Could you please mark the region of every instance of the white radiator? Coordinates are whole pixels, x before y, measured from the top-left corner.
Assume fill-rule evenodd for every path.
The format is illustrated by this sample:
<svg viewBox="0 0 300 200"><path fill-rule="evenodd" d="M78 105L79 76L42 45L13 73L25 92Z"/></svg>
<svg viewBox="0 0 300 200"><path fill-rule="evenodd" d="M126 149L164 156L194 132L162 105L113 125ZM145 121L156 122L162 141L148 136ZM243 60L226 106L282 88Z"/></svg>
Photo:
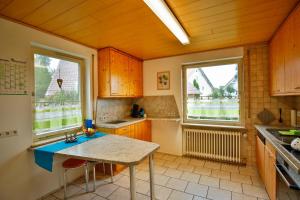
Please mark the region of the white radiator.
<svg viewBox="0 0 300 200"><path fill-rule="evenodd" d="M184 129L183 134L183 151L184 155L188 156L197 157L222 161L237 163L241 163L241 132L237 131L226 131L210 130L188 129Z"/></svg>

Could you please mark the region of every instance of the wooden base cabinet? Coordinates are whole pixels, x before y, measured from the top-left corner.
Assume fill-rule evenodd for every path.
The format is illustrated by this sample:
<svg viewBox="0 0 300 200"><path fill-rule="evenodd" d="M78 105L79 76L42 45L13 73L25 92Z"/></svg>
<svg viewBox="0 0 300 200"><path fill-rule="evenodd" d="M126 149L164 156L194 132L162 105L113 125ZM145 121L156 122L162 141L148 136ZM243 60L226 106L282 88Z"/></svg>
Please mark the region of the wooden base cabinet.
<svg viewBox="0 0 300 200"><path fill-rule="evenodd" d="M259 174L263 181L264 183L265 181L265 150L265 145L263 141L258 137L260 136L256 136L256 159L257 167Z"/></svg>
<svg viewBox="0 0 300 200"><path fill-rule="evenodd" d="M276 162L276 152L272 145L267 142L266 141L265 150L265 176L264 181L267 192L269 196L270 200L276 200L276 166L275 168Z"/></svg>
<svg viewBox="0 0 300 200"><path fill-rule="evenodd" d="M267 141L262 137L260 137L258 132L258 134L256 137L256 157L257 167L259 174L263 181L265 185L266 190L269 196L270 200L276 200L276 166L275 168L276 162L276 152L273 146Z"/></svg>

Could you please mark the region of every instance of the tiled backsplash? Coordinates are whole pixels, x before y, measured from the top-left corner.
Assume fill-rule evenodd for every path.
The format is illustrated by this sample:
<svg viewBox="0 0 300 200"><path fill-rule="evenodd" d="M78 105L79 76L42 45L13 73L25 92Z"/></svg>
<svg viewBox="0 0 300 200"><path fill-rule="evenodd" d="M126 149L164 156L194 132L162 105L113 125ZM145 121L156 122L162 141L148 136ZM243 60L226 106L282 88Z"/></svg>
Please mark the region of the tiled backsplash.
<svg viewBox="0 0 300 200"><path fill-rule="evenodd" d="M145 109L145 113L147 114L147 117L154 118L178 118L180 117L177 104L173 95L165 95L163 96L145 96L142 98L135 100L135 104L136 103Z"/></svg>
<svg viewBox="0 0 300 200"><path fill-rule="evenodd" d="M98 122L105 122L120 119L125 118L130 116L130 113L131 107L133 103L133 99L125 98L121 98L119 99L98 99L97 102L96 124L96 126Z"/></svg>

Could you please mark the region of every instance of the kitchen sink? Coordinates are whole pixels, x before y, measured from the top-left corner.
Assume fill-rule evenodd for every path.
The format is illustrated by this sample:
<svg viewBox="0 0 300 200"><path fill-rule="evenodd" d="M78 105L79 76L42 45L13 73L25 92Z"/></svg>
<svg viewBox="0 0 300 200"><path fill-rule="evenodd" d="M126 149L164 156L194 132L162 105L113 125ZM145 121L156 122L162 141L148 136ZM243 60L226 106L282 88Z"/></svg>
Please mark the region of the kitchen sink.
<svg viewBox="0 0 300 200"><path fill-rule="evenodd" d="M118 124L123 123L128 121L122 120L115 120L113 121L105 122L108 124Z"/></svg>

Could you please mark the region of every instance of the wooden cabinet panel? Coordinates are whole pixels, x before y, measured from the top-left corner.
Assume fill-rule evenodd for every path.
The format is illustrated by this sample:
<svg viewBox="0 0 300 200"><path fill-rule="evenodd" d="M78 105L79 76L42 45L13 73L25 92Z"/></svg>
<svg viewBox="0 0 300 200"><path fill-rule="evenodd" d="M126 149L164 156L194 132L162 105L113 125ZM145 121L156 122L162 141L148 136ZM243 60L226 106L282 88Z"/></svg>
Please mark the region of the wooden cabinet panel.
<svg viewBox="0 0 300 200"><path fill-rule="evenodd" d="M265 160L265 149L264 144L259 137L260 136L256 136L256 160L258 171L260 175L260 176L263 180L264 183L265 181L265 162L264 164Z"/></svg>
<svg viewBox="0 0 300 200"><path fill-rule="evenodd" d="M110 68L111 86L111 95L114 96L126 96L128 93L128 57L118 52L112 50L110 53L110 59L111 59L110 63Z"/></svg>
<svg viewBox="0 0 300 200"><path fill-rule="evenodd" d="M276 200L276 170L275 166L276 162L276 152L272 145L267 142L265 146L265 179L265 186L267 191L270 198L270 200Z"/></svg>
<svg viewBox="0 0 300 200"><path fill-rule="evenodd" d="M99 56L98 79L99 97L141 97L143 94L143 82L142 65L142 61L132 57L112 48L107 48L99 50Z"/></svg>
<svg viewBox="0 0 300 200"><path fill-rule="evenodd" d="M275 96L286 95L300 95L300 38L300 7L299 5L287 19L279 29L274 36L270 44L270 89L271 95Z"/></svg>
<svg viewBox="0 0 300 200"><path fill-rule="evenodd" d="M142 96L143 94L143 89L142 83L143 85L142 68L142 62L138 60L131 58L129 58L129 78L130 76L129 85L129 95L132 96Z"/></svg>

